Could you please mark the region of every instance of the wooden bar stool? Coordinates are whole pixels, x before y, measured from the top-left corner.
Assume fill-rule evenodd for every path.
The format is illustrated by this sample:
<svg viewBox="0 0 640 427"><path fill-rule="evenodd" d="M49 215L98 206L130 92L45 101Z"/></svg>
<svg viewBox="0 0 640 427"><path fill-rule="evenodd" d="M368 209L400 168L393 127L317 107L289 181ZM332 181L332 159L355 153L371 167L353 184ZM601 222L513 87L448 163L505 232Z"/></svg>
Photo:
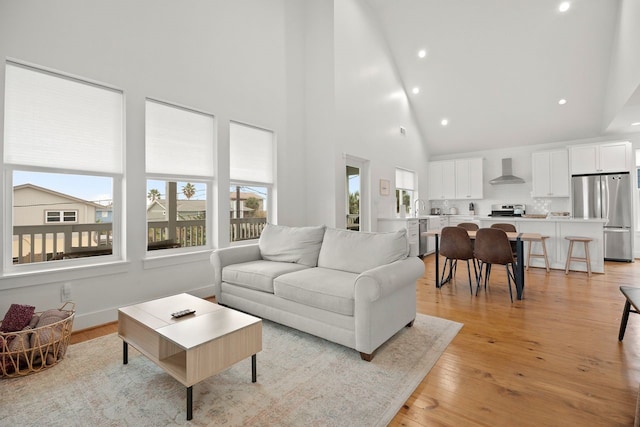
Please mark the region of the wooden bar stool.
<svg viewBox="0 0 640 427"><path fill-rule="evenodd" d="M550 270L546 247L545 240L551 236L542 235L540 239L534 238L523 238L524 241L528 242L528 253L526 266L526 270L530 269L529 268L531 258L543 258L545 263L546 271L549 272ZM540 242L542 247L542 253L533 253L532 250L533 243L537 243L535 242Z"/></svg>
<svg viewBox="0 0 640 427"><path fill-rule="evenodd" d="M588 237L574 236L567 236L564 238L570 242L568 250L567 258L565 268L565 274L568 274L571 261L577 261L586 263L587 271L589 278L591 275L591 270L589 250L589 244L593 239ZM575 242L580 242L584 243L585 253L585 258L572 256L573 247Z"/></svg>

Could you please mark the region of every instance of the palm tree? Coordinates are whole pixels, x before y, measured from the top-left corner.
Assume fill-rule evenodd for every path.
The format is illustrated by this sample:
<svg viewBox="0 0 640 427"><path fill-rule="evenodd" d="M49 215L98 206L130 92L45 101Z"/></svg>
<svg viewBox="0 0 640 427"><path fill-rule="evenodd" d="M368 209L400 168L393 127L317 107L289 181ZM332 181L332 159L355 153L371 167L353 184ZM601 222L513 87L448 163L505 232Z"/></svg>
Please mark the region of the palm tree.
<svg viewBox="0 0 640 427"><path fill-rule="evenodd" d="M257 211L260 206L260 201L255 197L249 197L245 202L245 204L244 204L246 208L252 209L252 212L247 215L248 216L254 217L257 212Z"/></svg>
<svg viewBox="0 0 640 427"><path fill-rule="evenodd" d="M187 183L184 187L183 185L182 191L185 196L188 200L195 195L196 191L196 189L194 185L190 183Z"/></svg>
<svg viewBox="0 0 640 427"><path fill-rule="evenodd" d="M149 190L149 192L147 196L148 198L152 203L160 199L161 195L161 194L156 188Z"/></svg>

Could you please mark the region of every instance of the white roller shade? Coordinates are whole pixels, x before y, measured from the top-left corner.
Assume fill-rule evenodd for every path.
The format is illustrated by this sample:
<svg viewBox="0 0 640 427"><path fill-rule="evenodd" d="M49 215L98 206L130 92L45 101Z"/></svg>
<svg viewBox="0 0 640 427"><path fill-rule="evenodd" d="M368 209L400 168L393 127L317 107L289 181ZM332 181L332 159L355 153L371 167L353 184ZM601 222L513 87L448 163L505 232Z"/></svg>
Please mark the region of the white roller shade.
<svg viewBox="0 0 640 427"><path fill-rule="evenodd" d="M410 171L404 169L396 168L396 188L407 190L414 190L414 172Z"/></svg>
<svg viewBox="0 0 640 427"><path fill-rule="evenodd" d="M122 92L43 71L28 68L12 63L6 63L4 160L7 164L55 168L119 174L123 172L123 96Z"/></svg>
<svg viewBox="0 0 640 427"><path fill-rule="evenodd" d="M146 172L150 173L212 177L214 173L214 118L206 114L150 100L146 100L146 135L145 139L146 153Z"/></svg>
<svg viewBox="0 0 640 427"><path fill-rule="evenodd" d="M233 122L230 122L230 179L234 180L265 183L269 184L273 183L273 178L274 136L273 132Z"/></svg>

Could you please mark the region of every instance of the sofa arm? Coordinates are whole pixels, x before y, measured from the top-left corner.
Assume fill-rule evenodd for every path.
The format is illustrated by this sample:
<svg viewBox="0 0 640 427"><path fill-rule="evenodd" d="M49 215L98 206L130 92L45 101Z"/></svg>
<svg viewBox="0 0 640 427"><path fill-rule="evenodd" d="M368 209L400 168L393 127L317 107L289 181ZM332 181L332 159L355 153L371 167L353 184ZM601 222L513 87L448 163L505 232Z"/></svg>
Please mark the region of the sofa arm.
<svg viewBox="0 0 640 427"><path fill-rule="evenodd" d="M417 257L411 257L371 269L362 273L356 278L355 287L355 300L372 302L385 297L408 285L414 285L416 281L424 275L425 271L425 267L423 261Z"/></svg>
<svg viewBox="0 0 640 427"><path fill-rule="evenodd" d="M214 269L214 285L219 287L222 281L222 269L226 266L245 262L254 261L262 259L258 244L254 244L230 247L215 250L210 257L210 261Z"/></svg>

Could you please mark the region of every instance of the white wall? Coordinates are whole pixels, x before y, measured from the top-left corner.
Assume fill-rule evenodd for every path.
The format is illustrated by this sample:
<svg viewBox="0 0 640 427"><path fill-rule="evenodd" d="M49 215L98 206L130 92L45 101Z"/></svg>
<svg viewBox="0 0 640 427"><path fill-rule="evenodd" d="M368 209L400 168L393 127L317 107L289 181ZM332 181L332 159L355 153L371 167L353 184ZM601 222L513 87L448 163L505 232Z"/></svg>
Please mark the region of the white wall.
<svg viewBox="0 0 640 427"><path fill-rule="evenodd" d="M305 21L306 25L304 53L305 67L305 127L306 161L305 190L307 194L307 217L309 224L323 224L335 227L336 205L335 178L333 174L336 145L335 138L335 103L334 60L333 54L334 44L333 1L309 1L305 11Z"/></svg>
<svg viewBox="0 0 640 427"><path fill-rule="evenodd" d="M612 49L610 74L604 113L603 128L606 128L626 103L629 98L640 85L640 55L638 55L638 40L640 40L640 27L638 23L640 19L640 3L636 0L620 0L617 34Z"/></svg>
<svg viewBox="0 0 640 427"><path fill-rule="evenodd" d="M337 183L336 194L344 194L344 163L341 156L345 154L370 161L371 224L375 231L377 217L390 217L395 211L395 196L394 192L395 168L399 167L415 171L419 176L418 192L423 182L425 195L427 179L424 166L429 158L417 128L408 99L399 78L392 58L377 22L366 3L361 0L335 0L335 95L336 114L335 153L337 170L333 171ZM380 196L379 189L379 179L390 179L392 190L390 196ZM337 198L340 225L345 221L346 197ZM400 126L406 127L406 136L401 136Z"/></svg>
<svg viewBox="0 0 640 427"><path fill-rule="evenodd" d="M148 96L192 107L216 115L220 158L216 168L216 179L221 189L216 196L220 206L228 206L228 121L237 120L274 130L278 139L278 219L280 223L301 224L306 222L304 209L296 209L305 204L303 120L302 50L304 24L300 22L303 9L299 2L288 0L261 1L194 0L187 3L161 0L91 2L72 0L47 2L27 0L0 2L0 58L13 58L108 84L123 89L126 100L126 262L113 265L17 277L0 277L0 313L4 313L11 303L29 303L42 310L60 305L60 289L63 283L71 283L72 297L77 305L76 329L115 320L116 307L156 297L185 291L211 296L211 269L207 253L146 262L146 188L144 170L144 99ZM223 209L216 222L220 232L215 239L221 246L228 243L228 209ZM0 120L3 116L4 87L0 84ZM0 68L0 81L4 81L4 64Z"/></svg>
<svg viewBox="0 0 640 427"><path fill-rule="evenodd" d="M126 154L125 199L126 261L112 265L49 272L18 277L0 276L0 314L12 303L33 304L40 310L60 306L60 288L68 282L77 307L76 330L115 320L117 307L184 291L203 296L212 295L209 252L150 260L146 258L146 190L144 170L144 101L146 96L172 102L214 114L217 121L216 205L228 206L228 121L236 120L273 130L277 136L277 200L275 222L291 225L319 224L338 225L344 220L344 154L369 160L371 172L372 216L392 210L394 196L379 197L378 184L380 177L393 181L395 166L415 170L426 184L426 175L419 172L428 159L390 55L375 21L362 0L193 0L187 3L166 0L58 1L0 1L0 58L12 58L115 86L124 91L126 102ZM216 231L214 246L228 246L228 209L222 209L214 222ZM0 85L0 136L3 124L4 87ZM399 126L407 128L407 137L399 137ZM4 67L0 65L0 81L4 81Z"/></svg>

